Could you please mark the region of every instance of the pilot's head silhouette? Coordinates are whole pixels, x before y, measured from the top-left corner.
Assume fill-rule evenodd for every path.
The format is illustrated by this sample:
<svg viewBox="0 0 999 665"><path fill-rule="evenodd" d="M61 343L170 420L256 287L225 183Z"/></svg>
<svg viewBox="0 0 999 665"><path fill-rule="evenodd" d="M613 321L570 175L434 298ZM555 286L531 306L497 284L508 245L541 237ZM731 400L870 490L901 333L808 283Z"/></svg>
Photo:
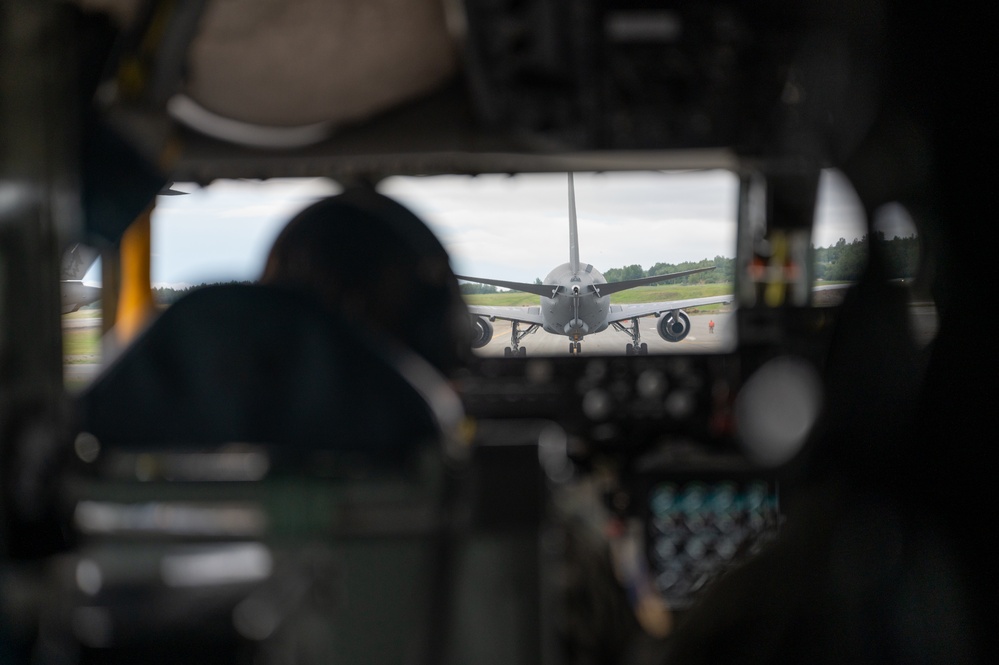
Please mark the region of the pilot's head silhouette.
<svg viewBox="0 0 999 665"><path fill-rule="evenodd" d="M313 292L325 305L361 327L368 326L405 344L447 375L461 365L469 347L469 319L444 248L422 220L400 204L368 188L357 188L316 202L298 213L279 234L270 252L260 282L302 288Z"/></svg>

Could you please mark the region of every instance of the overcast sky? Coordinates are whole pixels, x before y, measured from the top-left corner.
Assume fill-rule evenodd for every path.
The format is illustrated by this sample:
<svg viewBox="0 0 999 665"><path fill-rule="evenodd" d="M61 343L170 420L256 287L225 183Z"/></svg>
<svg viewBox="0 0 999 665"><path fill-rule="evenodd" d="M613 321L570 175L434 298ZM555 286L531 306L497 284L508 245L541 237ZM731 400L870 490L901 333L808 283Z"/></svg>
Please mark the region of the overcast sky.
<svg viewBox="0 0 999 665"><path fill-rule="evenodd" d="M566 174L521 174L387 179L379 190L403 203L427 221L451 255L453 268L460 274L530 282L568 260L568 203ZM659 261L674 263L735 254L737 183L735 176L724 171L648 172L574 175L581 260L602 271L636 263L647 269ZM326 179L286 179L265 181L218 181L205 188L178 182L173 188L190 193L179 196L160 196L153 214L153 284L181 286L206 282L257 279L270 245L286 221L307 204L338 191L338 185ZM862 211L848 182L836 173L825 173L820 188L815 245L826 246L843 237L849 241L864 234ZM87 280L96 279L99 272L92 270Z"/></svg>

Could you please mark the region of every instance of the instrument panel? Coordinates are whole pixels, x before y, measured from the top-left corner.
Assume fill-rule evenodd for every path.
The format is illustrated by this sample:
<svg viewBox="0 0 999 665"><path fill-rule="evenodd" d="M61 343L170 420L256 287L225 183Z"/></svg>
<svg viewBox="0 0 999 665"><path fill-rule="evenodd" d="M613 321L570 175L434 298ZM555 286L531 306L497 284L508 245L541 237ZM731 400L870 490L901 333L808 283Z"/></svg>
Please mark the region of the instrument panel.
<svg viewBox="0 0 999 665"><path fill-rule="evenodd" d="M457 379L457 386L469 415L475 418L547 418L558 422L582 448L574 451L580 454L611 450L632 454L652 447L666 438L696 440L719 452L732 450L732 430L731 409L739 359L733 355L701 356L580 357L525 359L479 359L471 370Z"/></svg>

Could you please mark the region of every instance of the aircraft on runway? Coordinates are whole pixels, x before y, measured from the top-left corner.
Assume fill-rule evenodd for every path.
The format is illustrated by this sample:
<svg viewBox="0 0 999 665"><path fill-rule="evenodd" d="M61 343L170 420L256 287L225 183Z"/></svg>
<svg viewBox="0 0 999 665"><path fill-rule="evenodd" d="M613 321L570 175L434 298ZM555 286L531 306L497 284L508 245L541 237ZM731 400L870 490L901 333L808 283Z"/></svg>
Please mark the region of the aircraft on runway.
<svg viewBox="0 0 999 665"><path fill-rule="evenodd" d="M683 308L731 302L735 296L726 295L635 305L611 305L609 296L614 293L714 269L701 268L637 279L610 283L591 265L580 262L573 178L571 171L568 175L569 227L569 262L555 267L540 284L533 284L458 275L458 279L532 293L540 296L540 305L536 307L510 307L468 306L472 316L473 348L481 348L491 341L493 333L492 320L501 319L512 321L511 345L504 350L505 356L526 356L526 349L521 346L522 339L540 328L550 333L569 337L569 352L574 355L581 353L581 341L586 335L599 333L611 326L632 338L626 346L627 355L648 354L648 345L641 341L639 318L652 315L658 318L657 331L664 340L675 343L684 339L690 331L690 321ZM520 331L520 323L529 326Z"/></svg>
<svg viewBox="0 0 999 665"><path fill-rule="evenodd" d="M61 313L65 314L77 311L82 307L101 299L101 288L84 284L82 280L97 257L97 251L83 245L77 244L66 253L63 259L60 283L61 291Z"/></svg>

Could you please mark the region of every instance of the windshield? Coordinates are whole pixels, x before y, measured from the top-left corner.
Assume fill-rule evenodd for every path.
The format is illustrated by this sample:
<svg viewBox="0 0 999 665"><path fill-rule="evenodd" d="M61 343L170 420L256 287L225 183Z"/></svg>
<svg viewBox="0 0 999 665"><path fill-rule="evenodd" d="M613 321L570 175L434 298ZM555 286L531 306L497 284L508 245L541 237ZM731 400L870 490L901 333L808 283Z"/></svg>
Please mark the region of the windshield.
<svg viewBox="0 0 999 665"><path fill-rule="evenodd" d="M734 346L734 323L730 320L736 234L737 177L725 171L574 173L572 199L566 173L390 178L379 189L404 203L426 220L448 250L455 272L463 278L460 287L473 313L492 328L489 341L475 350L484 356L521 355L564 355L577 342L581 352L603 354L719 351ZM681 311L688 320L676 316L679 340L657 332L666 311ZM572 269L570 202L575 206L577 270ZM571 289L578 284L582 290L574 300ZM659 275L665 278L654 283L642 282ZM685 273L678 278L666 278L670 273Z"/></svg>

